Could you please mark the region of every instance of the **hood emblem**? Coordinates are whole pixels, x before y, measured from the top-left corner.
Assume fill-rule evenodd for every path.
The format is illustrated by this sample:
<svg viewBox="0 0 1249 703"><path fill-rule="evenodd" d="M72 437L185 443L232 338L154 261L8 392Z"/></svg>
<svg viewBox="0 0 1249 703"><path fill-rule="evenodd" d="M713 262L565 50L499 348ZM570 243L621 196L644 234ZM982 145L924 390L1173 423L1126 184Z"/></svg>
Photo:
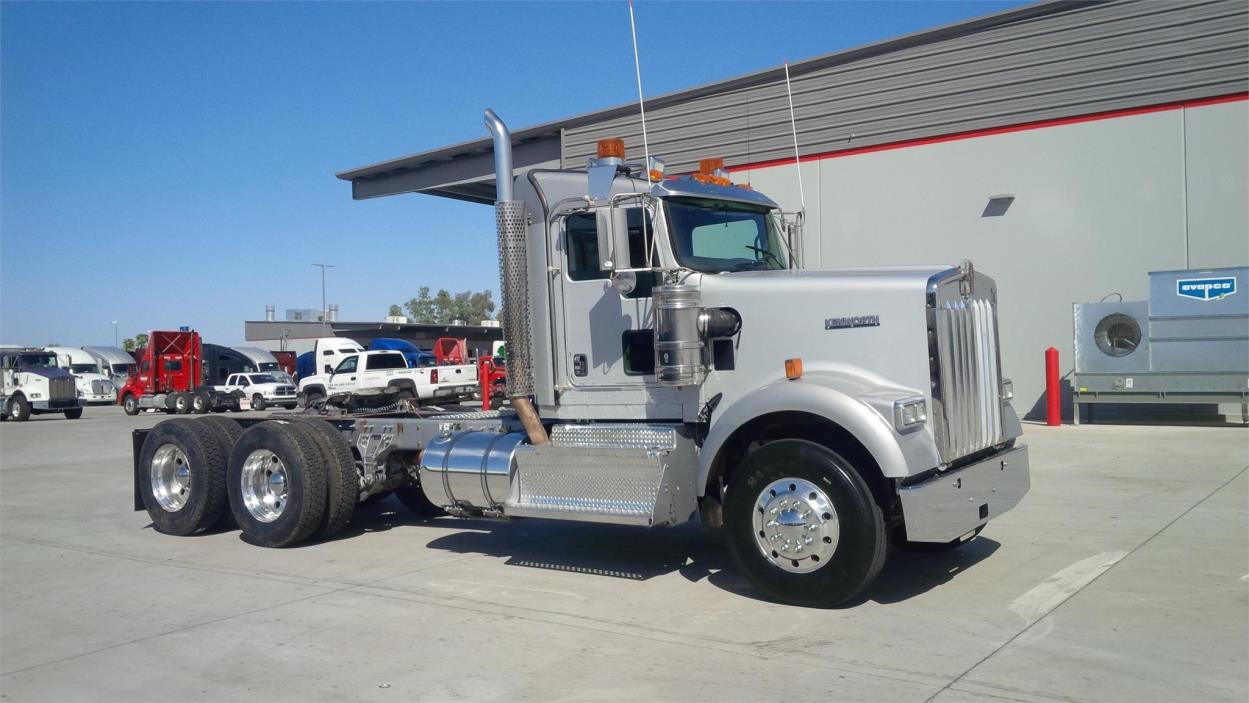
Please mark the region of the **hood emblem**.
<svg viewBox="0 0 1249 703"><path fill-rule="evenodd" d="M876 314L828 318L825 321L825 330L841 329L880 326L880 316Z"/></svg>

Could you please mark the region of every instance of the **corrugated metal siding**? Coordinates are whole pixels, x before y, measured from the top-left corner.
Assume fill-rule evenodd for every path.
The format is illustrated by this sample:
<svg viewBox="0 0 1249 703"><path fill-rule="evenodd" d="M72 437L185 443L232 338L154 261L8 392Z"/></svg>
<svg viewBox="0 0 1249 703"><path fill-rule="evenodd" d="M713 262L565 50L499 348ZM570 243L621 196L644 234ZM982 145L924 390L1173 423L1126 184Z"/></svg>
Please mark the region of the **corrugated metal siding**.
<svg viewBox="0 0 1249 703"><path fill-rule="evenodd" d="M800 148L804 156L964 132L1245 92L1249 87L1249 2L1229 0L1208 3L1116 2L1086 6L1055 6L1051 12L986 27L972 27L964 34L866 56L847 52L793 66L791 75ZM792 157L792 143L783 77L777 72L760 76L759 82L648 107L647 120L651 153L665 158L671 172L693 171L699 159L719 155L730 166ZM564 129L562 143L563 166L581 166L593 152L597 138L623 136L632 159L641 155L640 123L636 112Z"/></svg>

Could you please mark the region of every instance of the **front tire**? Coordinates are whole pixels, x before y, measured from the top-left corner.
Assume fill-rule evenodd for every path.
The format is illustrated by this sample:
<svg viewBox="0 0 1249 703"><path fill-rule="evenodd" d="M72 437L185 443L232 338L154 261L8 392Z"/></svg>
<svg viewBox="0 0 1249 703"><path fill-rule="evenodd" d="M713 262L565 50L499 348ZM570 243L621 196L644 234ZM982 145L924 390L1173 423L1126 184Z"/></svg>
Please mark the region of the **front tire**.
<svg viewBox="0 0 1249 703"><path fill-rule="evenodd" d="M806 440L790 439L769 443L746 456L733 473L726 494L724 513L729 547L739 568L757 588L772 600L810 607L833 607L851 600L873 582L883 566L888 542L882 513L864 479L850 462L827 447Z"/></svg>
<svg viewBox="0 0 1249 703"><path fill-rule="evenodd" d="M320 452L313 439L287 422L267 421L254 425L242 433L231 454L227 482L231 510L246 539L253 544L269 547L291 546L304 541L318 529L326 510L327 484Z"/></svg>
<svg viewBox="0 0 1249 703"><path fill-rule="evenodd" d="M29 403L23 396L19 395L11 398L8 402L5 410L9 419L18 422L23 422L29 420L32 411Z"/></svg>
<svg viewBox="0 0 1249 703"><path fill-rule="evenodd" d="M126 415L133 416L138 415L140 411L140 408L138 400L136 396L132 394L128 394L124 398L122 402L123 409Z"/></svg>
<svg viewBox="0 0 1249 703"><path fill-rule="evenodd" d="M252 402L251 404L252 410L261 411L266 410L266 403L264 397L259 394L255 394L252 398Z"/></svg>
<svg viewBox="0 0 1249 703"><path fill-rule="evenodd" d="M84 410L80 407L78 408L69 409L64 411L64 415L66 419L73 420L81 418Z"/></svg>

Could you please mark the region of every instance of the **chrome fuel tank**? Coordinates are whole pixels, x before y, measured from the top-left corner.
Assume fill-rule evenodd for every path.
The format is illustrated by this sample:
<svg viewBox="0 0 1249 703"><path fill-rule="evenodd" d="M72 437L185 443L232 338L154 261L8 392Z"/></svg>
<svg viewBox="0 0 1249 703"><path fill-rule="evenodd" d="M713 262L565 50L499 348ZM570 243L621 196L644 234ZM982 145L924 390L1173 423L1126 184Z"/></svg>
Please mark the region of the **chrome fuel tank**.
<svg viewBox="0 0 1249 703"><path fill-rule="evenodd" d="M525 440L524 433L502 433L479 431L467 431L439 437L429 443L422 455L420 469L420 482L422 489L431 502L442 507L451 506L477 511L499 512L509 495L516 465L514 452Z"/></svg>

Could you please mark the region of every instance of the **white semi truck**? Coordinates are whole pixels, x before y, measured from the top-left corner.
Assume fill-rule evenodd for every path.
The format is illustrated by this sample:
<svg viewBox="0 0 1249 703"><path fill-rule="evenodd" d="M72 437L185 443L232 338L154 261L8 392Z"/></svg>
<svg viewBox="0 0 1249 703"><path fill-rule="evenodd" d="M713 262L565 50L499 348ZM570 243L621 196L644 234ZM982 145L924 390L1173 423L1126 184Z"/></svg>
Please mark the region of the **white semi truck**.
<svg viewBox="0 0 1249 703"><path fill-rule="evenodd" d="M513 178L510 134L490 110L485 122L494 139L503 323L507 351L509 407L496 412L298 416L243 425L221 417L170 420L135 435L135 509L146 509L158 531L181 535L207 528L230 514L253 545L288 546L342 529L357 502L390 489L420 515L551 519L658 527L697 519L722 530L738 567L763 594L782 602L829 607L856 598L878 575L890 545L953 548L974 538L986 523L1014 507L1029 488L1028 454L999 364L996 284L970 265L796 270L786 240L796 227L767 196L732 184L723 171L710 167L690 177L664 178L658 162L634 166L610 143L584 169L534 170Z"/></svg>
<svg viewBox="0 0 1249 703"><path fill-rule="evenodd" d="M110 405L116 403L116 388L107 374L103 371L95 357L84 349L71 347L47 347L46 351L56 354L59 366L74 375L78 396L88 405Z"/></svg>
<svg viewBox="0 0 1249 703"><path fill-rule="evenodd" d="M28 420L32 415L62 413L68 420L81 418L85 401L79 397L74 376L67 370L60 367L56 354L45 349L35 348L9 348L0 350L0 407L3 411L2 418L20 422Z"/></svg>

